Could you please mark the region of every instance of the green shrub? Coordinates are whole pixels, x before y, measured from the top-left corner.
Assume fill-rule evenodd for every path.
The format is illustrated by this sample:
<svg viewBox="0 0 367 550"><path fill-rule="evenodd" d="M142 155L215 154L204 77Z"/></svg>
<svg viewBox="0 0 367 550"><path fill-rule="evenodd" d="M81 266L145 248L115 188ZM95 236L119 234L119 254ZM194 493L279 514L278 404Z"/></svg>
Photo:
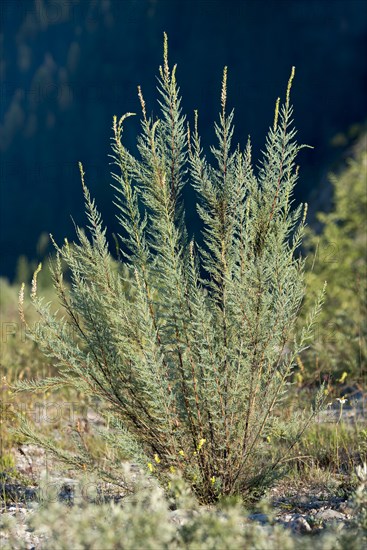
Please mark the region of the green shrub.
<svg viewBox="0 0 367 550"><path fill-rule="evenodd" d="M191 510L170 511L162 491L154 486L147 490L141 490L131 499L120 504L100 504L81 502L68 506L59 502L48 503L46 507L37 505L25 515L20 512L13 517L8 514L0 514L1 546L3 550L23 549L35 547L41 550L68 550L72 548L76 550L135 550L139 549L164 550L240 550L245 549L266 550L361 550L365 547L366 537L362 526L350 528L335 525L323 530L322 534L298 535L272 521L264 525L248 520L246 511L238 505L229 505L225 509L202 507Z"/></svg>
<svg viewBox="0 0 367 550"><path fill-rule="evenodd" d="M176 81L176 67L169 69L165 36L164 61L159 80L161 118L148 118L142 92L138 89L142 110L142 132L138 140L139 160L122 145L123 122L131 113L113 121L113 158L118 172L114 174L126 267L122 270L112 262L102 221L84 181L84 170L80 167L91 240L77 227L78 243L56 245L57 257L52 269L55 287L66 316L59 318L37 295L37 270L33 279L31 298L42 320L28 331L44 352L59 362L59 376L19 386L24 389L52 388L68 384L89 395L96 396L109 406L107 427L102 435L113 448L122 449L124 455L157 477L167 487L172 472L180 473L203 503L213 502L221 495L244 494L269 483L284 455L273 455L268 435L277 433L278 411L297 357L309 340L322 302L322 291L298 340L293 333L304 294L304 260L296 255L304 231L306 207L291 208L293 190L299 173L294 163L301 147L295 140L290 101L293 68L282 107L277 99L274 122L268 133L263 160L256 175L252 166L250 141L242 153L239 147L232 151L233 112L227 113L227 69L224 70L219 121L214 126L219 145L210 149L215 163L207 161L200 142L197 112L193 132L185 122ZM197 209L202 221L202 246L188 238L182 196L183 186L189 182L197 194ZM315 412L311 407L302 424L296 416L287 423L287 442L282 451L287 456ZM81 443L78 456L59 452L60 457L76 466L93 467ZM57 446L36 433L25 419L22 433L58 454ZM62 263L69 267L70 290L63 283ZM125 273L134 273L134 293L125 292L131 280Z"/></svg>
<svg viewBox="0 0 367 550"><path fill-rule="evenodd" d="M330 373L337 377L342 377L344 372L349 376L347 380L352 379L362 381L366 379L367 345L367 164L366 135L364 135L356 147L352 157L338 175L330 178L333 188L333 209L328 213L318 213L318 219L322 224L322 230L320 234L312 230L307 231L305 237L305 248L310 252L307 265L306 278L308 290L308 299L311 304L320 284L325 280L329 283L324 307L319 319L313 347L305 354L304 361L308 367L308 376L312 374L317 359L319 372Z"/></svg>

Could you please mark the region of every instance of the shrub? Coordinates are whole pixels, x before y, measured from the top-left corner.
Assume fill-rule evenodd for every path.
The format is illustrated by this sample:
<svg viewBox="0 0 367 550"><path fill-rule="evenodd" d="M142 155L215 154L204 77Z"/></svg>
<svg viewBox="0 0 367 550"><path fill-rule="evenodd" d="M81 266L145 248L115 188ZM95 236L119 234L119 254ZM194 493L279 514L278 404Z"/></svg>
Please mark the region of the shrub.
<svg viewBox="0 0 367 550"><path fill-rule="evenodd" d="M283 457L273 453L268 441L278 433L278 413L296 358L308 342L322 301L322 292L298 340L293 331L304 295L304 260L296 255L305 228L306 205L292 209L292 194L299 173L294 163L301 147L295 140L290 99L294 68L289 81L283 106L277 99L273 126L269 129L264 155L256 175L252 165L250 140L244 150L230 148L233 134L233 112L227 113L227 68L224 69L219 120L214 126L219 145L212 147L213 165L204 156L199 136L197 112L192 133L182 112L175 67L170 70L165 36L163 64L159 71L160 119L148 118L144 98L139 87L143 130L138 140L139 160L122 143L123 124L131 112L113 121L113 158L118 170L114 175L125 267L112 261L102 221L84 181L84 169L80 166L90 237L77 227L78 242L56 246L57 258L52 268L55 288L66 314L60 319L37 294L37 270L33 279L31 298L42 319L30 332L43 351L59 362L60 374L50 379L20 384L22 389L53 388L67 383L107 404L108 427L102 435L108 443L158 478L165 485L170 483L170 473L180 472L202 502L213 502L221 495L242 494L268 483ZM182 195L184 185L189 182L197 194L197 209L202 222L202 244L188 238ZM289 421L283 453L288 455L306 426L296 417ZM57 447L36 433L25 419L22 430L25 435L57 453ZM59 453L64 460L70 459L74 466L91 465L83 446L79 444L80 456ZM64 286L61 262L69 267L71 289ZM307 425L315 412L312 408L304 420ZM134 292L125 291L131 280L132 273ZM23 291L20 292L20 309L22 318Z"/></svg>
<svg viewBox="0 0 367 550"><path fill-rule="evenodd" d="M338 174L330 177L333 188L333 209L328 213L318 213L318 219L322 224L321 234L311 230L307 231L305 241L306 248L310 251L306 280L309 291L308 296L310 304L320 284L324 280L328 280L328 290L324 308L319 319L317 334L313 348L306 353L305 362L314 366L315 355L318 361L320 369L325 373L330 373L337 377L342 377L344 372L356 380L365 381L366 375L367 347L367 197L366 181L367 167L366 134L361 139L348 163Z"/></svg>
<svg viewBox="0 0 367 550"><path fill-rule="evenodd" d="M1 549L6 550L34 547L41 550L98 550L102 549L127 550L143 549L182 550L226 550L250 548L256 550L360 550L365 547L366 537L362 525L349 528L345 526L331 525L318 535L308 536L297 534L270 519L269 523L262 525L249 519L245 510L238 505L228 504L224 509L201 507L191 510L181 510L181 521L177 522L175 516L177 512L170 512L162 491L155 487L148 490L139 490L132 500L125 501L123 505L111 503L98 504L85 501L76 502L72 507L58 502L53 502L42 505L34 504L33 509L26 512L22 509L12 517L9 512L0 515Z"/></svg>

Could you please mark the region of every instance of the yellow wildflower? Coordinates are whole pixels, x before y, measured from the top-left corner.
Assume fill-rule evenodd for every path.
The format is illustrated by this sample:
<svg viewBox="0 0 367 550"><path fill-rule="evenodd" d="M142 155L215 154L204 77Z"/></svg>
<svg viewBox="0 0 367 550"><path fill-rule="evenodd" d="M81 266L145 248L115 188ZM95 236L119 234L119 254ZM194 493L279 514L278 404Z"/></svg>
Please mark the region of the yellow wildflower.
<svg viewBox="0 0 367 550"><path fill-rule="evenodd" d="M197 451L200 451L203 446L206 442L206 440L207 439L203 438L201 439L200 439L197 449Z"/></svg>
<svg viewBox="0 0 367 550"><path fill-rule="evenodd" d="M154 459L157 464L159 464L161 461L157 453L154 455Z"/></svg>
<svg viewBox="0 0 367 550"><path fill-rule="evenodd" d="M148 466L149 471L152 472L154 471L154 467L150 461L147 466Z"/></svg>

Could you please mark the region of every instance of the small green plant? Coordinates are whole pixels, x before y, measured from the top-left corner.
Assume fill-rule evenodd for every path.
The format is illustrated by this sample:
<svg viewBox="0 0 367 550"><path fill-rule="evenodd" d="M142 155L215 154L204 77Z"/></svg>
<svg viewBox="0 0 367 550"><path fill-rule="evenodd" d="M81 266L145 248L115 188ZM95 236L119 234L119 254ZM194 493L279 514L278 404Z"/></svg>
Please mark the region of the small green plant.
<svg viewBox="0 0 367 550"><path fill-rule="evenodd" d="M351 474L359 463L366 460L367 456L366 451L366 432L364 424L340 422L341 423L332 422L326 423L315 424L308 430L301 442L295 446L299 457L297 464L298 471L302 471L302 477L305 477L305 471L311 469L315 478L315 469L319 469L321 476L329 477L333 474Z"/></svg>
<svg viewBox="0 0 367 550"><path fill-rule="evenodd" d="M0 360L0 472L8 467L2 463L1 457L12 457L15 464L19 448L24 442L24 438L20 433L16 434L14 430L18 424L18 413L25 410L38 424L41 419L43 425L43 429L51 432L62 420L66 421L72 403L78 403L78 412L84 408L84 396L68 387L61 388L57 393L53 392L52 396L46 392L41 397L34 393L24 393L20 395L13 392L11 388L19 381L54 376L58 371L51 361L41 352L37 344L26 337L25 327L19 322L18 302L19 286L9 283L7 279L0 278L0 306L1 332ZM49 273L41 282L40 289L42 293L48 301L52 301L57 310L57 299L53 286L50 287L51 277ZM38 313L27 298L24 304L24 309L29 324L34 324L38 322ZM16 468L9 470L9 474L14 477Z"/></svg>
<svg viewBox="0 0 367 550"><path fill-rule="evenodd" d="M15 463L14 458L12 455L8 454L3 454L0 458L0 472L2 472L2 473L7 470L13 470L15 467Z"/></svg>
<svg viewBox="0 0 367 550"><path fill-rule="evenodd" d="M114 176L125 266L112 262L102 221L85 183L82 165L80 169L91 240L81 228L77 228L78 243L55 244L57 256L52 268L54 284L65 316L55 315L37 294L37 269L33 278L31 297L41 321L27 330L43 351L59 363L59 375L47 379L20 383L18 389L51 389L69 384L85 394L98 397L109 407L104 412L108 423L101 435L110 446L122 450L125 457L139 464L168 488L172 475L180 474L202 502L210 503L225 495L244 494L267 485L320 406L320 396L302 421L296 415L286 423L286 438L281 453L273 453L269 441L285 433L279 428L278 412L297 357L309 342L323 299L322 291L299 337L295 338L294 329L304 295L304 261L298 254L305 225L307 206L292 207L292 194L299 174L295 162L302 145L296 144L290 97L294 68L289 81L283 106L277 99L274 120L267 137L264 155L257 173L253 167L249 140L244 150L232 148L233 112L227 113L227 68L223 75L219 121L214 126L219 145L211 148L213 164L204 155L199 135L197 111L192 132L183 114L176 78L176 66L170 70L165 36L163 65L159 70L160 118L149 118L141 89L139 95L142 111L142 132L138 140L139 159L132 155L122 143L123 123L132 113L113 119L113 158L117 171ZM37 433L25 418L21 433L77 467L93 467L80 440L77 455L60 451L55 443ZM188 238L182 193L185 184L192 184L197 196L197 209L202 222L202 244ZM64 285L62 264L69 267L70 287ZM134 293L125 292L131 281L126 272L133 274ZM25 323L23 308L24 288L20 291L20 314Z"/></svg>

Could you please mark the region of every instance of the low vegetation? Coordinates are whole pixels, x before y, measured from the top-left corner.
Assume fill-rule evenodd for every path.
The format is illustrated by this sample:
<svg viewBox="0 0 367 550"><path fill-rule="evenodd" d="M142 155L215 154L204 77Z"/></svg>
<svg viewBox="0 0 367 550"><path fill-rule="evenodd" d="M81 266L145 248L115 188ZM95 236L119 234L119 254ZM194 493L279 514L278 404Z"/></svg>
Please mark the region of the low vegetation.
<svg viewBox="0 0 367 550"><path fill-rule="evenodd" d="M339 174L329 176L333 189L333 207L328 213L320 212L316 218L321 225L321 231L307 230L304 243L309 255L306 278L308 290L307 297L309 305L317 294L320 283L326 280L328 284L327 294L323 309L318 320L316 332L312 347L302 356L306 367L303 372L304 378L318 378L321 372L332 377L334 382L338 380L358 382L366 387L367 339L367 160L366 133L358 141L354 147L353 155Z"/></svg>

